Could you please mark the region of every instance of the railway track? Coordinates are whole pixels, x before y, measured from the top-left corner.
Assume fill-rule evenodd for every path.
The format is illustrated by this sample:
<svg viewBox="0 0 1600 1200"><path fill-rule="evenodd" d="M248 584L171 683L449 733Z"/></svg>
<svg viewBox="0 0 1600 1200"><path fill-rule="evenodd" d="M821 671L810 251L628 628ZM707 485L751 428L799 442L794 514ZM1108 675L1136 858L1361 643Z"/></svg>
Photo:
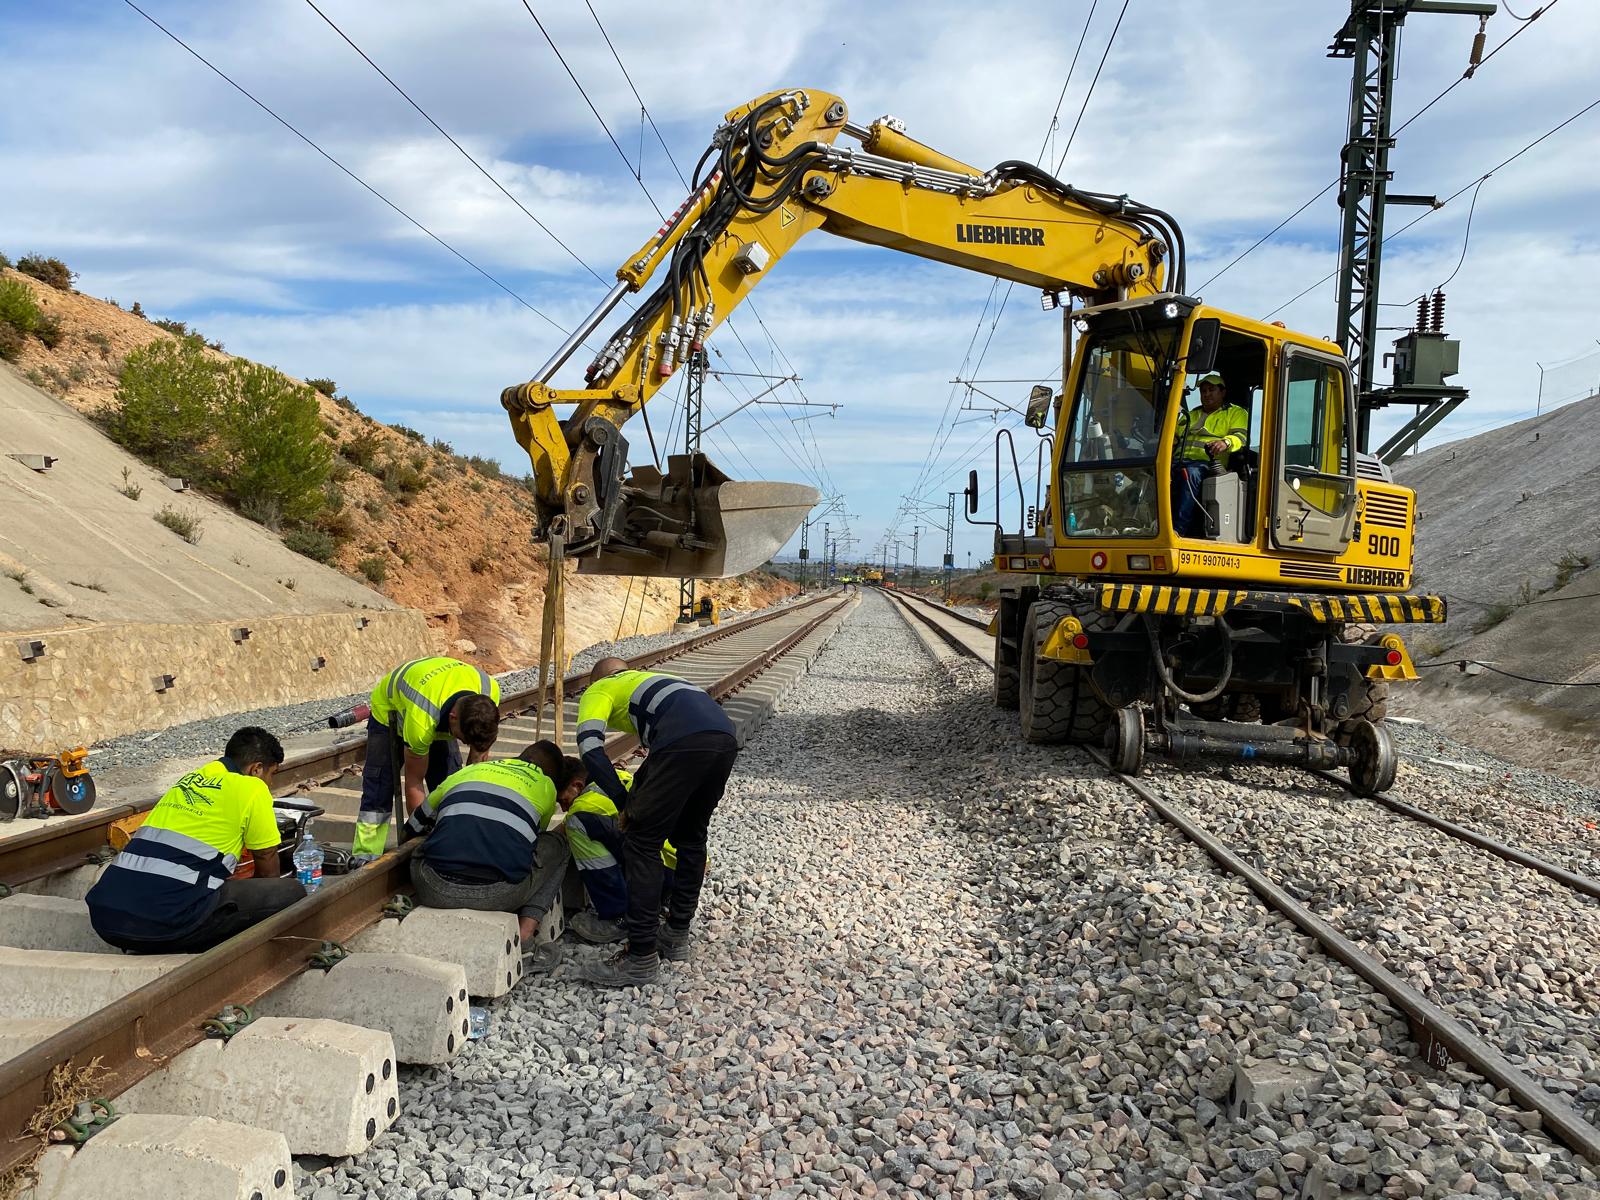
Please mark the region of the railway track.
<svg viewBox="0 0 1600 1200"><path fill-rule="evenodd" d="M1143 780L1115 772L1105 754L1088 747L1088 756L1139 796L1149 808L1228 872L1243 880L1268 907L1281 914L1396 1007L1407 1019L1413 1039L1430 1065L1441 1068L1457 1060L1508 1094L1526 1110L1538 1113L1545 1127L1567 1145L1594 1163L1600 1163L1600 1131L1567 1099L1546 1087L1534 1074L1509 1060L1493 1044L1363 948L1191 816ZM924 641L937 658L978 660L992 667L992 642L982 621L920 597L885 591L915 630L928 630ZM1370 801L1488 854L1523 867L1589 900L1600 894L1600 881L1571 871L1385 794ZM1355 795L1341 777L1318 770L1313 773Z"/></svg>
<svg viewBox="0 0 1600 1200"><path fill-rule="evenodd" d="M344 963L317 958L325 942L344 943L391 915L393 898L408 892L412 841L352 874L330 877L315 895L201 955L173 956L172 963L141 962L162 969L155 978L88 1012L60 1008L59 1029L0 1064L0 1173L28 1162L40 1143L26 1132L31 1120L52 1098L52 1077L62 1070L82 1070L97 1058L108 1079L105 1094L115 1095L138 1083L205 1038L202 1025L229 1005L250 1006L314 966L344 970ZM829 593L725 626L628 661L636 670L658 665L705 687L727 707L742 735L765 717L781 685L762 676L785 660L808 663L855 600ZM153 806L156 796L139 803L115 806L90 821L34 832L0 846L0 880L36 890L85 867L85 856L103 852L110 823ZM318 836L347 834L359 801L359 781L344 778L364 758L364 736L291 758L279 776L297 795L327 809ZM499 754L514 753L531 739L542 712L547 737L554 723L549 697L530 690L504 698ZM27 944L0 934L0 984L91 956ZM490 932L489 942L505 937L504 953L489 947L500 978L471 994L500 995L514 985L522 967L512 914L466 914L506 920ZM440 1034L447 1056L467 1039L466 991L444 1000L450 1030ZM577 696L590 679L585 671L566 677L565 740L571 750ZM55 915L70 915L71 900L24 895L0 901L0 930L9 905L54 905ZM623 762L638 749L635 737L617 735L606 744L613 761ZM387 1124L378 1114L365 1130L367 1143ZM99 958L142 964L101 947ZM394 1062L383 1060L383 1080L389 1080ZM264 1195L281 1195L281 1180ZM374 1092L374 1075L368 1074L366 1091Z"/></svg>

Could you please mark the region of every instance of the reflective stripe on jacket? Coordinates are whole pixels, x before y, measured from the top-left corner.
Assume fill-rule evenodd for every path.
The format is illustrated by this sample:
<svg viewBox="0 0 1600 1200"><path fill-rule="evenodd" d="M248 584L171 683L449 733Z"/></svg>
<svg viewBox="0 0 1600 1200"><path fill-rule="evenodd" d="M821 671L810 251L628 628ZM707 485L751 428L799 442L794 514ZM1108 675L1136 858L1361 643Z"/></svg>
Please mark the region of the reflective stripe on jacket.
<svg viewBox="0 0 1600 1200"><path fill-rule="evenodd" d="M386 725L399 724L401 738L408 749L417 754L426 754L433 742L450 738L449 729L441 727L444 709L452 698L461 694L478 694L487 696L498 704L502 695L499 683L477 667L443 656L414 660L398 667L380 680L370 695L371 716Z"/></svg>
<svg viewBox="0 0 1600 1200"><path fill-rule="evenodd" d="M554 784L538 766L513 758L469 765L450 775L407 820L408 832L428 835L421 853L431 867L448 876L463 881L520 883L531 875L534 849L539 834L546 830L557 805Z"/></svg>
<svg viewBox="0 0 1600 1200"><path fill-rule="evenodd" d="M671 675L642 671L624 671L592 683L583 692L578 706L577 747L591 778L620 808L626 804L626 794L603 750L606 730L637 734L642 745L649 751L658 751L687 736L713 731L734 735L734 727L719 703L699 686Z"/></svg>
<svg viewBox="0 0 1600 1200"><path fill-rule="evenodd" d="M1227 443L1228 450L1218 457L1225 467L1229 453L1243 449L1248 440L1250 422L1248 411L1236 405L1224 404L1209 413L1199 408L1189 410L1189 427L1179 446L1181 459L1189 461L1210 461L1205 445L1212 441L1221 440Z"/></svg>
<svg viewBox="0 0 1600 1200"><path fill-rule="evenodd" d="M232 874L246 845L253 850L275 849L281 844L269 788L260 778L231 771L225 762L219 759L183 776L168 790L85 897L95 930L123 939L170 939L187 934L209 916L217 902L217 890Z"/></svg>
<svg viewBox="0 0 1600 1200"><path fill-rule="evenodd" d="M603 846L577 831L577 825L570 825L569 844L575 864L581 869L593 869L616 865L613 856ZM579 814L595 814L613 820L618 816L618 807L598 786L591 784L575 799L568 810L568 820ZM669 839L663 842L661 857L663 865L672 870L676 870L677 858L676 851ZM633 776L625 770L617 769L616 773L627 790L632 790Z"/></svg>

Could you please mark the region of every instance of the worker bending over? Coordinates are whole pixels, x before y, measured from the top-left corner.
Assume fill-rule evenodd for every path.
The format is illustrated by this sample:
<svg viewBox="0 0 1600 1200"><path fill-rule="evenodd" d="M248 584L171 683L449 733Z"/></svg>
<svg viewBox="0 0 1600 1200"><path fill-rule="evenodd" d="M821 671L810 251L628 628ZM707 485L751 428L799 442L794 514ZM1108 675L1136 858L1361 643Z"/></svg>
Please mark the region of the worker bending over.
<svg viewBox="0 0 1600 1200"><path fill-rule="evenodd" d="M629 669L624 659L611 657L597 663L578 704L577 745L591 781L617 806L621 817L623 870L627 888L626 949L608 961L585 964L581 978L605 986L652 983L659 977L660 958L681 962L690 958L689 929L697 908L703 878L709 820L723 793L738 751L732 723L714 698L697 685L669 675ZM630 795L603 750L607 729L636 734L649 755L637 775ZM676 846L678 862L670 901L671 922L658 933L663 887L662 847L669 836Z"/></svg>
<svg viewBox="0 0 1600 1200"><path fill-rule="evenodd" d="M1173 476L1173 518L1175 534L1187 537L1208 537L1216 532L1207 528L1207 517L1201 501L1201 487L1214 462L1218 470L1226 470L1229 455L1244 448L1249 437L1250 417L1245 409L1226 402L1226 385L1220 373L1210 372L1199 380L1200 407L1180 414L1181 439L1176 449Z"/></svg>
<svg viewBox="0 0 1600 1200"><path fill-rule="evenodd" d="M618 827L619 808L596 784L590 784L563 806L566 812L565 826L572 863L578 870L591 908L575 914L567 924L579 937L594 943L614 943L626 937L625 920L628 907L628 889L623 865L623 833ZM669 839L662 845L663 896L671 895L677 863L676 849ZM617 768L615 772L625 788L632 792L633 773Z"/></svg>
<svg viewBox="0 0 1600 1200"><path fill-rule="evenodd" d="M202 952L291 905L306 894L294 876L279 877L279 834L269 784L285 753L276 736L258 727L244 727L233 733L221 758L183 776L166 792L86 896L92 927L104 941L132 953L193 953ZM255 878L230 879L244 847L254 856Z"/></svg>
<svg viewBox="0 0 1600 1200"><path fill-rule="evenodd" d="M566 864L565 847L545 835L567 781L567 769L559 747L547 739L526 747L518 757L471 764L451 773L410 815L402 837L427 836L410 863L410 874L420 902L429 907L517 912L522 943L529 944L558 892Z"/></svg>
<svg viewBox="0 0 1600 1200"><path fill-rule="evenodd" d="M449 657L433 657L410 661L381 678L371 693L360 811L352 845L354 855L378 856L384 852L394 800L398 766L402 763L405 813L413 813L432 790L462 766L457 740L469 746L468 763L485 761L498 735L500 684L478 668Z"/></svg>

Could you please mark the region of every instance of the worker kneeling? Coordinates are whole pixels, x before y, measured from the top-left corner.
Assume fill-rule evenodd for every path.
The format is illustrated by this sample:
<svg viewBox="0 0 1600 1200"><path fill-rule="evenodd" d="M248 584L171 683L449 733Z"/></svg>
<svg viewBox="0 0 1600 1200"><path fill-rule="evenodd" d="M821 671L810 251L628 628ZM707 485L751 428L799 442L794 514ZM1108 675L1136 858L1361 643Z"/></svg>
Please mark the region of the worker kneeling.
<svg viewBox="0 0 1600 1200"><path fill-rule="evenodd" d="M409 817L403 836L427 836L411 862L410 873L419 901L427 907L517 912L523 945L528 945L551 907L564 875L567 855L558 840L545 837L560 794L567 787L566 768L559 746L547 740L531 744L516 758L479 763L461 768L443 781Z"/></svg>
<svg viewBox="0 0 1600 1200"><path fill-rule="evenodd" d="M689 933L703 882L709 821L722 796L739 750L731 721L716 700L699 686L669 675L629 669L624 659L608 658L597 663L578 704L577 745L591 782L615 803L622 817L623 871L627 888L626 949L608 961L586 963L579 977L609 987L655 982L662 957L679 962L690 958ZM603 748L607 729L636 734L649 755L637 774L631 795L623 785ZM676 845L678 864L672 886L669 923L658 931L664 887L661 852L668 837Z"/></svg>
<svg viewBox="0 0 1600 1200"><path fill-rule="evenodd" d="M294 876L279 877L279 835L269 784L285 753L277 737L258 727L244 727L230 738L223 757L183 776L164 795L86 896L93 929L107 943L133 953L198 953L283 910L306 894ZM255 863L255 878L231 879L243 847L251 850Z"/></svg>
<svg viewBox="0 0 1600 1200"><path fill-rule="evenodd" d="M399 768L406 814L415 812L429 793L462 766L457 739L469 747L468 763L484 762L498 737L500 684L480 669L449 657L432 657L405 663L381 679L371 693L360 810L352 847L354 855L379 856L385 851Z"/></svg>
<svg viewBox="0 0 1600 1200"><path fill-rule="evenodd" d="M625 919L628 908L628 891L624 867L623 832L619 825L619 808L596 784L590 784L563 806L566 811L565 829L573 865L577 868L591 908L575 914L567 924L579 937L594 943L618 942L626 937ZM667 839L661 850L663 896L671 898L677 864L676 847ZM626 790L632 792L633 773L617 767L616 774Z"/></svg>

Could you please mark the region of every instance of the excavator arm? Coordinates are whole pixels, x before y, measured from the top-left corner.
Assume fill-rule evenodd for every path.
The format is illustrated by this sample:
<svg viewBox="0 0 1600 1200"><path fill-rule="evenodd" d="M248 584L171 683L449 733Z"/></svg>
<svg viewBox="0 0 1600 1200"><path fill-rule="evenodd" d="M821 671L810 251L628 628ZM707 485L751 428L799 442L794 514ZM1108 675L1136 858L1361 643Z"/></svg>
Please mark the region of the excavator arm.
<svg viewBox="0 0 1600 1200"><path fill-rule="evenodd" d="M617 284L532 380L502 394L517 438L532 460L540 527L590 572L709 577L736 574L766 560L792 533L818 494L804 485L731 481L701 456L672 455L666 472L643 466L625 480L626 444L620 428L702 349L706 339L804 235L818 229L1093 303L1157 294L1167 278L1181 291L1183 245L1176 223L1164 213L1119 197L1080 191L1026 162L1004 162L985 173L921 145L887 116L864 128L850 123L844 102L824 93L793 90L768 94L729 113L700 162L689 198L617 272ZM626 297L643 299L589 363L583 390L551 387L554 373ZM557 419L556 405L576 405L566 420ZM837 145L841 133L860 145Z"/></svg>

